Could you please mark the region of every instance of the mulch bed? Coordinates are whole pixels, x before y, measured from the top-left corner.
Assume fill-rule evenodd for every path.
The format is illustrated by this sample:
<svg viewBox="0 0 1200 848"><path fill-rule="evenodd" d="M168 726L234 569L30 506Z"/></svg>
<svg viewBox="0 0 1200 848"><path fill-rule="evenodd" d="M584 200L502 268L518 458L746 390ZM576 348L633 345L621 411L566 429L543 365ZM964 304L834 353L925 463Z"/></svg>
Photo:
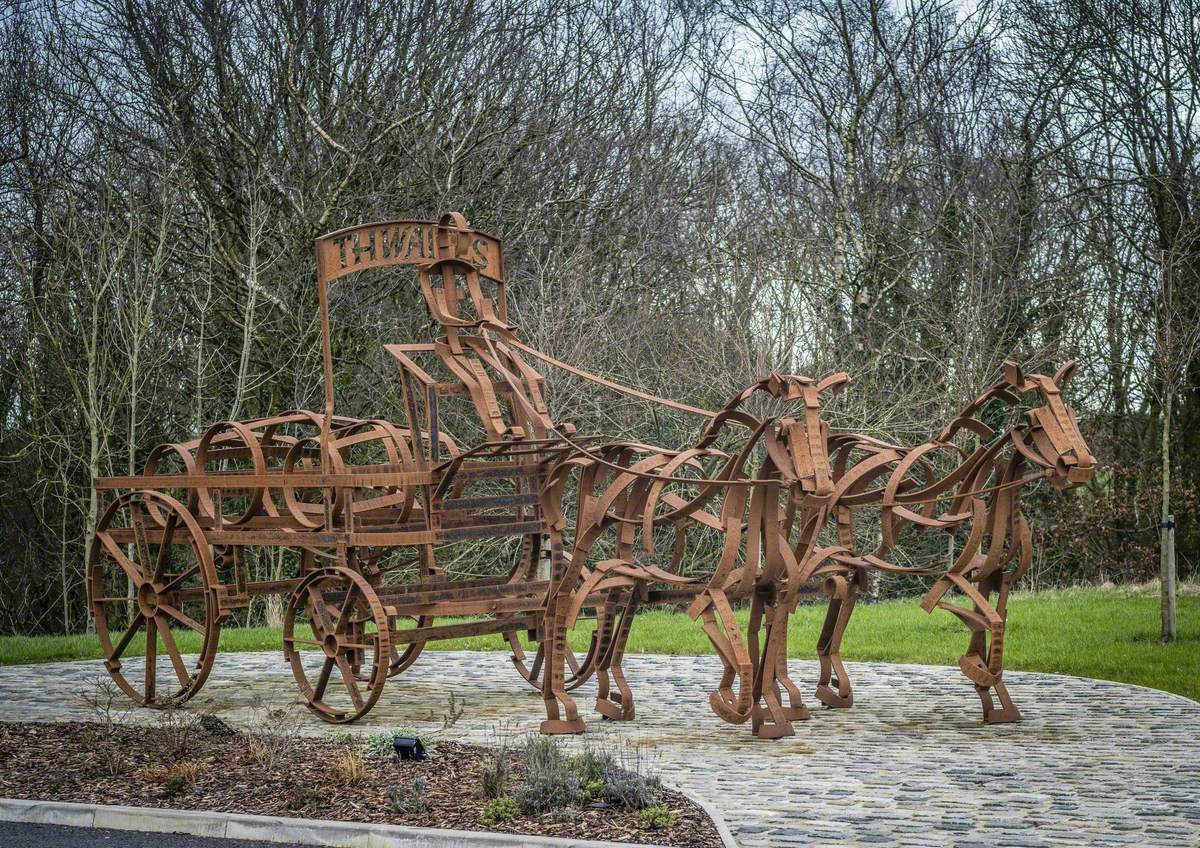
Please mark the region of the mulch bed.
<svg viewBox="0 0 1200 848"><path fill-rule="evenodd" d="M659 803L670 810L676 824L655 830L643 825L636 812L612 807L575 809L573 821L554 821L550 815L526 815L487 828L479 820L485 802L480 771L496 754L487 748L438 740L435 756L423 761L400 761L381 755L364 757L362 778L346 783L332 764L350 749L362 751L362 743L295 736L263 742L259 734L220 735L196 726L148 727L72 722L68 723L0 723L0 797L214 811L471 830L716 848L722 843L707 813L679 793L662 788ZM187 780L168 780L167 768L181 761ZM510 753L513 786L522 779L520 757ZM414 792L413 782L424 781L421 792Z"/></svg>

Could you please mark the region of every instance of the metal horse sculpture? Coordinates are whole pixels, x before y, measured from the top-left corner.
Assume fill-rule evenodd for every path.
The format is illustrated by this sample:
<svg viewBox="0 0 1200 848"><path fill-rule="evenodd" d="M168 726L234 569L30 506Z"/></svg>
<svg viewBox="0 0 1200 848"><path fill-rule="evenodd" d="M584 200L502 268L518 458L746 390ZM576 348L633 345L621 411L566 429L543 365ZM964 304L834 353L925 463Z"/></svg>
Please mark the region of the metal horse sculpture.
<svg viewBox="0 0 1200 848"><path fill-rule="evenodd" d="M834 511L840 544L813 552L828 577L829 610L817 647L822 671L816 696L829 707L849 707L853 700L849 679L840 656L840 644L856 599L871 571L935 578L920 605L928 612L942 608L959 618L970 632L970 642L958 665L978 691L987 723L1018 721L1019 714L1002 680L1007 601L1012 587L1028 569L1032 554L1031 532L1020 506L1023 487L1043 479L1060 490L1089 482L1096 464L1077 426L1075 414L1062 402L1060 388L1074 372L1074 362L1064 366L1052 377L1036 374L1026 377L1015 362L1005 362L1004 376L961 411L934 439L913 448L902 448L856 434L838 434L829 439L835 480ZM908 567L888 559L908 527L918 532L938 531L965 537L953 558L943 566ZM873 553L855 553L855 515L867 509L878 510L881 542ZM1010 420L999 431L983 422L985 409ZM970 608L949 602L952 589L966 597ZM1035 405L1021 413L1021 405Z"/></svg>

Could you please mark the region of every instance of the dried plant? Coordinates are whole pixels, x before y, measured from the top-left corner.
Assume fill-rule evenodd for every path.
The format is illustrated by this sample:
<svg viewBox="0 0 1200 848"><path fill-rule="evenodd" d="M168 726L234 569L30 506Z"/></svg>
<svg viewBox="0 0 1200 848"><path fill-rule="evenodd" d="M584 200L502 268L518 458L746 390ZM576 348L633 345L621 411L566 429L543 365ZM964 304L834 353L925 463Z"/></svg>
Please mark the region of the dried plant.
<svg viewBox="0 0 1200 848"><path fill-rule="evenodd" d="M366 765L364 757L360 750L351 748L340 752L334 759L331 766L331 773L334 780L338 783L345 785L352 785L360 783L365 778Z"/></svg>
<svg viewBox="0 0 1200 848"><path fill-rule="evenodd" d="M118 732L126 722L132 710L130 702L110 678L98 676L89 682L79 697L88 707L95 719L85 731L89 748L105 772L115 776L124 771L128 760L126 747Z"/></svg>
<svg viewBox="0 0 1200 848"><path fill-rule="evenodd" d="M268 770L273 770L294 743L299 735L299 725L300 719L294 704L287 707L269 707L259 702L254 716L242 737L244 757L249 761L257 764Z"/></svg>
<svg viewBox="0 0 1200 848"><path fill-rule="evenodd" d="M172 761L181 761L186 759L192 751L201 727L197 718L176 707L168 707L161 712L155 725L163 740L167 756Z"/></svg>

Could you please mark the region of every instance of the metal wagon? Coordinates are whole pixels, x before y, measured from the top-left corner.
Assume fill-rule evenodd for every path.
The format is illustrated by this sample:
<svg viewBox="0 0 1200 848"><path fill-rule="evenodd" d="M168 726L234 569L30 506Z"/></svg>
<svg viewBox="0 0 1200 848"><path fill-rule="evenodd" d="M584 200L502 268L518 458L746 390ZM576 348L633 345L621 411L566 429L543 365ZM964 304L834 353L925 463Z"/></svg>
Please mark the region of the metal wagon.
<svg viewBox="0 0 1200 848"><path fill-rule="evenodd" d="M142 474L96 479L102 507L90 552L87 580L91 607L109 675L132 699L150 708L181 704L199 692L214 665L222 623L257 596L283 595L283 649L307 707L324 721L339 723L358 720L378 701L387 679L410 667L430 641L482 634L502 634L510 641L517 670L537 688L543 652L527 659L518 634L538 643L557 635L545 633L550 530L540 499L547 470L569 447L549 429L541 377L512 345L496 347L472 329L508 326L501 241L471 227L455 212L438 221L393 221L343 229L315 241L326 403L322 411L295 411L256 420L219 422L193 441L160 445L149 454ZM446 334L431 343L385 345L400 367L405 423L335 415L328 289L332 280L367 269L394 265L413 266L430 313ZM493 537L520 537L518 562L503 576L451 581L439 567L437 551L443 544ZM629 585L596 593L596 628L587 657L566 653L573 686L590 675L627 631ZM472 403L487 437L467 450L441 429L440 404L464 399ZM250 546L291 551L297 575L275 580L250 580L245 555ZM398 585L383 580L382 554L399 546L416 553L415 577ZM181 651L175 633L191 630L201 644L194 660ZM440 363L452 378L438 381L420 360ZM502 385L488 375L485 365L509 374Z"/></svg>

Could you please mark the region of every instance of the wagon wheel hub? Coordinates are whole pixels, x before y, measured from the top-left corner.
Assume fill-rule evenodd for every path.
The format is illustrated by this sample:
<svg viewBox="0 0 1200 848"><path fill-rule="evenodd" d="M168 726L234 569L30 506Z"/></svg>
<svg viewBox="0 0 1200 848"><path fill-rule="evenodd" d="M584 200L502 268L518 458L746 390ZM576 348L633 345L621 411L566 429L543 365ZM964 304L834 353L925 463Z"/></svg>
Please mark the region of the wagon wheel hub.
<svg viewBox="0 0 1200 848"><path fill-rule="evenodd" d="M337 635L333 633L327 633L322 640L322 649L328 657L336 659L340 651L340 645Z"/></svg>
<svg viewBox="0 0 1200 848"><path fill-rule="evenodd" d="M152 618L158 613L160 601L159 593L155 586L149 582L145 582L140 585L137 590L137 601L140 612L147 619Z"/></svg>

